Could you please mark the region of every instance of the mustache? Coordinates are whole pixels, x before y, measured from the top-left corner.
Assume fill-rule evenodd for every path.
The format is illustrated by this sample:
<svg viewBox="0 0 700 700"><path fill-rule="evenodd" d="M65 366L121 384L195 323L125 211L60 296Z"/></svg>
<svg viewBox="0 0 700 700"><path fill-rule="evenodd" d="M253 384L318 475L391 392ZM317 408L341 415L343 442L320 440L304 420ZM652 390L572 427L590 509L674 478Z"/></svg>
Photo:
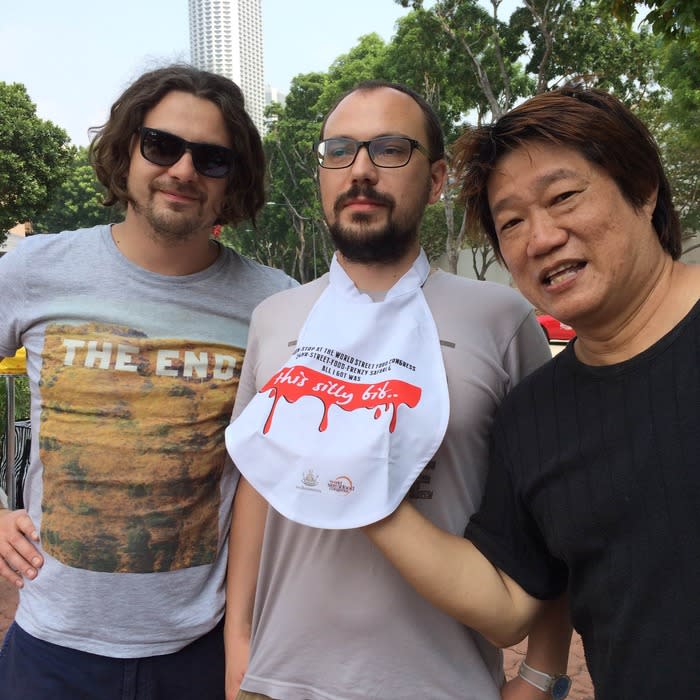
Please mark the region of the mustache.
<svg viewBox="0 0 700 700"><path fill-rule="evenodd" d="M196 187L168 178L156 179L152 184L152 189L156 191L166 191L173 192L180 195L197 199L202 199L202 192Z"/></svg>
<svg viewBox="0 0 700 700"><path fill-rule="evenodd" d="M389 195L381 193L376 190L370 185L365 184L361 185L355 182L351 188L337 197L334 204L334 211L337 215L341 209L346 205L348 201L361 197L371 201L375 203L387 206L393 208L395 204L394 198Z"/></svg>

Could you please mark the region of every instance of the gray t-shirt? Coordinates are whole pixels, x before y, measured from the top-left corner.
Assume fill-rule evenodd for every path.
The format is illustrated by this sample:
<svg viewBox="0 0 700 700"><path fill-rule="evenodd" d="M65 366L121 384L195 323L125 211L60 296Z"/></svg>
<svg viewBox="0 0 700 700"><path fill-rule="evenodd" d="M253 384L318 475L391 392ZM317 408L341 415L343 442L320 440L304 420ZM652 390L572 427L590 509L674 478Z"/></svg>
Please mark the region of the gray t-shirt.
<svg viewBox="0 0 700 700"><path fill-rule="evenodd" d="M426 700L498 700L503 679L502 654L479 635L422 600L360 531L314 529L297 524L270 509L266 525L255 605L250 660L242 688L281 700ZM529 304L516 292L502 285L463 279L440 271L431 273L423 289L437 326L446 370L451 405L449 426L441 447L410 490L412 501L437 526L461 536L471 514L479 507L487 469L489 432L495 410L504 396L523 377L551 356ZM243 367L234 416L289 357L304 319L327 283L325 278L269 298L254 312L248 351Z"/></svg>
<svg viewBox="0 0 700 700"><path fill-rule="evenodd" d="M189 276L167 276L146 271L124 258L114 245L109 226L30 238L0 260L0 356L8 356L24 345L31 392L32 453L23 500L40 533L45 563L35 581L25 581L15 620L27 632L49 642L107 656L131 658L174 652L209 631L222 618L230 512L237 474L225 457L223 433L228 423L239 379L252 309L269 294L297 284L280 271L262 266L224 247L211 267Z"/></svg>

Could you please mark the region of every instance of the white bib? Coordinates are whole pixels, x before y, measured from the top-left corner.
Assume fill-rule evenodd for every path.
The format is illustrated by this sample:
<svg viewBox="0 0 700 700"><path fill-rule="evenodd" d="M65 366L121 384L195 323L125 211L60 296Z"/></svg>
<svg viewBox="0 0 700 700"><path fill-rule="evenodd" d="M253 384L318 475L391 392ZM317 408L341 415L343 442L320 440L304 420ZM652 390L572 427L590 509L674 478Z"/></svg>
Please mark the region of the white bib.
<svg viewBox="0 0 700 700"><path fill-rule="evenodd" d="M294 355L265 383L238 418L226 429L226 446L235 464L248 481L281 514L304 525L332 529L355 528L374 522L393 512L443 440L449 416L449 401L445 372L436 326L421 289L430 269L423 250L412 267L389 291L383 301L375 302L358 290L334 257L329 274L329 285L313 306L300 333Z"/></svg>

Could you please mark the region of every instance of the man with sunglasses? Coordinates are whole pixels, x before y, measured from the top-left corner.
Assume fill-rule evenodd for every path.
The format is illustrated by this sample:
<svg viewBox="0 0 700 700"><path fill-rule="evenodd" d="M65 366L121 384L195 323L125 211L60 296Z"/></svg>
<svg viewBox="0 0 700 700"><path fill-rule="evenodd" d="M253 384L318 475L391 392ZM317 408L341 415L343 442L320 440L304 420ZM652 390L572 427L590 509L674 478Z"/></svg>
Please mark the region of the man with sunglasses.
<svg viewBox="0 0 700 700"><path fill-rule="evenodd" d="M439 199L447 173L442 132L435 112L419 95L401 85L370 80L344 95L326 116L317 148L321 204L337 249L328 275L301 287L272 296L255 310L232 423L226 432L227 448L242 475L233 515L226 616L227 699L252 700L357 700L371 698L411 700L451 700L542 699L548 695L519 677L504 686L501 652L479 635L433 607L414 592L361 532L352 529L390 513L405 495L435 524L460 535L480 500L486 470L488 431L497 405L511 386L551 356L531 309L521 296L505 286L469 280L431 269L417 237L425 207ZM551 675L565 671L569 637L568 622L554 612L536 628L527 654L530 666Z"/></svg>
<svg viewBox="0 0 700 700"><path fill-rule="evenodd" d="M33 447L24 495L26 510L0 511L0 573L20 588L19 607L0 654L0 695L5 698L184 700L224 698L223 612L228 533L237 474L225 455L223 434L232 410L253 307L269 294L297 284L283 273L258 264L219 244L211 235L214 225L254 220L264 201L264 158L259 134L245 111L242 92L230 79L176 64L144 74L119 97L91 145L91 161L106 192L106 204L120 203L126 210L122 223L31 238L0 260L0 357L25 346L32 401Z"/></svg>

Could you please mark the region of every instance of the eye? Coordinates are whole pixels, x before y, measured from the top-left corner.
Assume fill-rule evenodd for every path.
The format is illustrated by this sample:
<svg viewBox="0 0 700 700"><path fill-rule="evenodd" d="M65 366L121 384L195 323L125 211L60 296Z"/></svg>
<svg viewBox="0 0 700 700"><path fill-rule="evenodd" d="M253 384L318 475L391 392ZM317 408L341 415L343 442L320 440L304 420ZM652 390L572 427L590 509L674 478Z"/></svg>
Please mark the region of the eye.
<svg viewBox="0 0 700 700"><path fill-rule="evenodd" d="M577 191L566 191L555 195L552 199L552 203L555 204L565 201L569 199L577 193Z"/></svg>
<svg viewBox="0 0 700 700"><path fill-rule="evenodd" d="M499 225L497 229L497 233L499 236L508 233L520 223L522 222L522 219L517 218L513 218L507 220L503 223Z"/></svg>
<svg viewBox="0 0 700 700"><path fill-rule="evenodd" d="M408 142L403 139L385 140L378 140L375 144L375 149L379 155L392 157L397 156L405 156L410 145Z"/></svg>
<svg viewBox="0 0 700 700"><path fill-rule="evenodd" d="M342 160L354 154L357 145L352 141L345 139L329 139L321 143L319 148L319 152L324 159L332 161L337 160Z"/></svg>

